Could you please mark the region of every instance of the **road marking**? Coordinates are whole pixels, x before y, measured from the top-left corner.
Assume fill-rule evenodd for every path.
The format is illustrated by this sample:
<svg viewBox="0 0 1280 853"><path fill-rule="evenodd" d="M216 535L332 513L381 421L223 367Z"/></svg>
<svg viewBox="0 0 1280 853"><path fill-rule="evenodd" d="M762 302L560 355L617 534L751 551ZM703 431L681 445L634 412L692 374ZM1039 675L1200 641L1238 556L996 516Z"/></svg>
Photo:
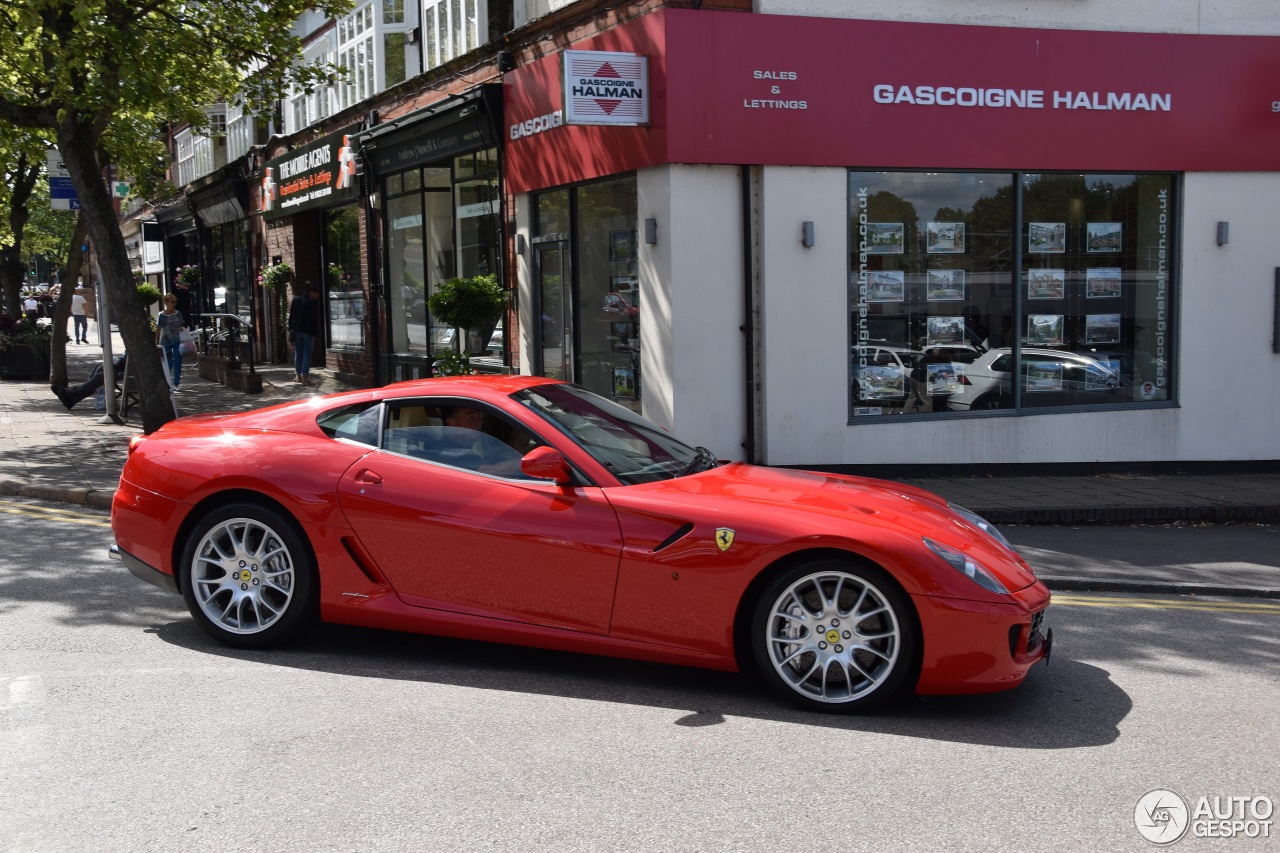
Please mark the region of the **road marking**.
<svg viewBox="0 0 1280 853"><path fill-rule="evenodd" d="M1079 596L1058 594L1053 596L1052 603L1056 605L1072 606L1201 611L1280 615L1280 604L1270 604L1258 602L1222 602L1179 599L1135 598L1125 597L1091 596Z"/></svg>
<svg viewBox="0 0 1280 853"><path fill-rule="evenodd" d="M40 695L43 691L40 676L36 675L18 676L0 680L0 684L8 689L0 690L0 711L10 710L20 705L33 703L40 700Z"/></svg>
<svg viewBox="0 0 1280 853"><path fill-rule="evenodd" d="M111 526L109 520L105 520L99 515L91 515L80 511L66 510L34 504L29 504L4 501L0 501L0 512L51 521L64 522L89 526L107 528Z"/></svg>

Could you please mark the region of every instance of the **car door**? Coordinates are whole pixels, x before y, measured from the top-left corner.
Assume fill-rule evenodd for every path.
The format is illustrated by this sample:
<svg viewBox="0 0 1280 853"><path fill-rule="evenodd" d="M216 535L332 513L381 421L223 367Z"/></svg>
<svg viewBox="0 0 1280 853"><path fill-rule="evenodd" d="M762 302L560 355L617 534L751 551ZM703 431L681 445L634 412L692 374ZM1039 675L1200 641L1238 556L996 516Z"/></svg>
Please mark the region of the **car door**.
<svg viewBox="0 0 1280 853"><path fill-rule="evenodd" d="M416 420L391 408L382 446L348 470L339 485L339 503L361 542L402 600L409 604L493 618L602 634L608 631L622 545L619 521L600 489L593 487L561 487L549 482L492 475L420 458L412 444L397 437L436 427L416 422L402 433L394 427L397 416L406 423ZM501 422L502 415L488 408L485 417Z"/></svg>

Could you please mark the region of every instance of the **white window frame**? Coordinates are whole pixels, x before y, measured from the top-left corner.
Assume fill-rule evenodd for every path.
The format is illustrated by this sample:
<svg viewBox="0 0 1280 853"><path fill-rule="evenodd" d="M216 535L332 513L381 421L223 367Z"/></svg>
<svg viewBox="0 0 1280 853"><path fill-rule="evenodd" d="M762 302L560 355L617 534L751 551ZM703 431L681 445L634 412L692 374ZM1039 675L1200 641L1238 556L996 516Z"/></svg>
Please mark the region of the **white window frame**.
<svg viewBox="0 0 1280 853"><path fill-rule="evenodd" d="M488 41L488 17L487 0L422 0L422 33L424 70L439 66L475 49Z"/></svg>
<svg viewBox="0 0 1280 853"><path fill-rule="evenodd" d="M228 161L234 161L246 155L254 144L254 116L244 110L243 105L237 104L228 104L226 115L227 153Z"/></svg>
<svg viewBox="0 0 1280 853"><path fill-rule="evenodd" d="M338 94L332 85L319 86L309 94L299 87L292 87L282 106L285 134L296 133L328 117L338 110L336 102ZM304 66L319 66L335 64L335 30L306 47L302 59Z"/></svg>

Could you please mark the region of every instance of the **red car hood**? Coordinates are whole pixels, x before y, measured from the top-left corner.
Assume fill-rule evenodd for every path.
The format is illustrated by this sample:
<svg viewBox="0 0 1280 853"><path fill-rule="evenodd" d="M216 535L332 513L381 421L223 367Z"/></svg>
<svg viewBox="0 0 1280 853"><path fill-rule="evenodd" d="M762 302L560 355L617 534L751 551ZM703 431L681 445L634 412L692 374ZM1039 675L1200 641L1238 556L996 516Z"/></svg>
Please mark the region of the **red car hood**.
<svg viewBox="0 0 1280 853"><path fill-rule="evenodd" d="M887 550L906 558L946 565L923 545L924 537L972 556L997 576L1009 591L1016 591L1037 582L1033 572L1023 559L950 509L945 499L925 490L892 481L800 470L769 468L733 462L699 474L651 484L609 491L612 502L642 511L657 509L657 504L696 506L703 517L721 519L729 526L737 524L764 528L781 541L831 537L875 546L866 550Z"/></svg>

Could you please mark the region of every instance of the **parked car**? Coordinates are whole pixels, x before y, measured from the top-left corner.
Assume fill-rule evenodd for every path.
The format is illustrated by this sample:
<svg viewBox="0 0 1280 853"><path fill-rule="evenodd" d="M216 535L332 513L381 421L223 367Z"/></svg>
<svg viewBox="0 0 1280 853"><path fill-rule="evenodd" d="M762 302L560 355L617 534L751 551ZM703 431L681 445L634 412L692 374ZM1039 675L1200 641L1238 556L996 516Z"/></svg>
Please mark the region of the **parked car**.
<svg viewBox="0 0 1280 853"><path fill-rule="evenodd" d="M1021 351L1023 400L1024 405L1080 405L1121 402L1134 399L1132 383L1124 379L1113 364L1080 354L1047 348L1023 347ZM958 389L948 400L949 409L962 411L1012 408L1013 404L1012 370L1014 362L1012 348L996 348L980 355L969 364L963 365Z"/></svg>
<svg viewBox="0 0 1280 853"><path fill-rule="evenodd" d="M728 670L754 668L776 691L810 710L842 711L868 708L905 688L921 694L988 692L1015 687L1051 650L1052 634L1043 623L1051 594L996 529L978 516L921 489L872 479L720 462L707 450L685 444L631 411L576 386L536 376L442 377L313 398L245 413L181 418L132 441L112 508L113 554L138 577L183 596L197 625L223 644L260 649L296 639L317 620Z"/></svg>

